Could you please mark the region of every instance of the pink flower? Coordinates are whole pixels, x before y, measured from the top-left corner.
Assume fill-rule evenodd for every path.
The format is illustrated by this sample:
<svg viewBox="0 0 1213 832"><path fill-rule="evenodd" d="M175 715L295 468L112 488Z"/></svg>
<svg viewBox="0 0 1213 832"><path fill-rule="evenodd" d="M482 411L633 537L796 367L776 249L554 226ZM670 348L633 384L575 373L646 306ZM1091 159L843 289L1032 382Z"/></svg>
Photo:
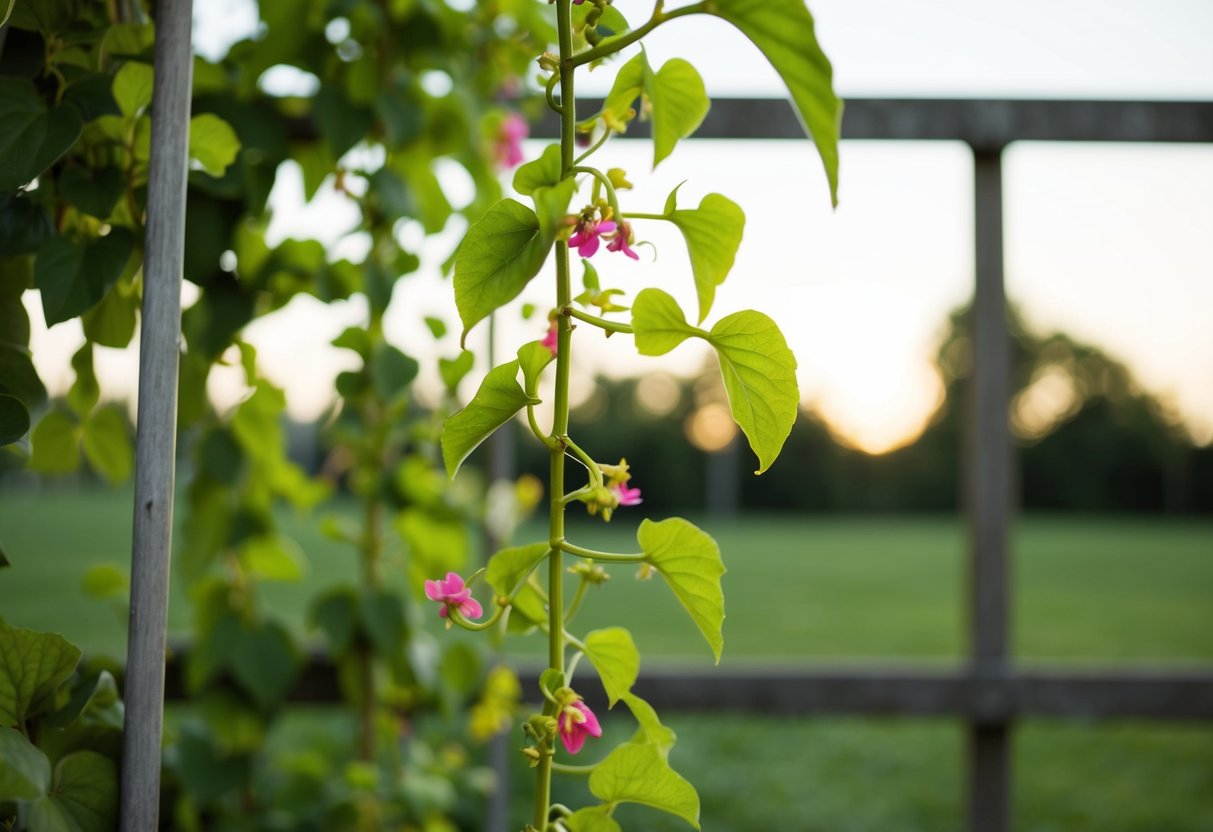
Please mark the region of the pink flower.
<svg viewBox="0 0 1213 832"><path fill-rule="evenodd" d="M524 160L524 156L521 145L523 139L527 138L529 134L529 127L525 119L517 113L511 112L505 117L500 126L496 146L497 162L507 168L515 167Z"/></svg>
<svg viewBox="0 0 1213 832"><path fill-rule="evenodd" d="M565 706L558 720L559 734L564 746L569 754L577 754L583 746L587 735L597 738L602 737L602 730L596 717L590 709L578 699Z"/></svg>
<svg viewBox="0 0 1213 832"><path fill-rule="evenodd" d="M425 585L425 594L429 599L443 604L438 614L444 618L448 617L450 607L456 607L463 617L469 619L479 619L483 613L480 603L471 597L471 590L467 588L463 579L456 573L449 571L444 580L436 581L426 580Z"/></svg>
<svg viewBox="0 0 1213 832"><path fill-rule="evenodd" d="M640 488L629 488L625 483L611 484L611 490L618 500L619 506L634 506L642 503Z"/></svg>
<svg viewBox="0 0 1213 832"><path fill-rule="evenodd" d="M586 0L572 0L573 4L576 5L581 5Z"/></svg>
<svg viewBox="0 0 1213 832"><path fill-rule="evenodd" d="M550 351L554 357L557 354L558 344L558 328L556 320L551 320L548 332L545 337L540 343Z"/></svg>
<svg viewBox="0 0 1213 832"><path fill-rule="evenodd" d="M615 222L608 220L592 223L583 222L578 225L576 233L567 241L570 248L577 248L579 255L585 258L589 258L598 250L600 242L599 237L615 231L617 227Z"/></svg>
<svg viewBox="0 0 1213 832"><path fill-rule="evenodd" d="M621 222L618 229L607 246L608 251L622 251L625 255L634 260L639 260L638 255L629 247L629 239L631 236L631 230L629 225L625 222Z"/></svg>

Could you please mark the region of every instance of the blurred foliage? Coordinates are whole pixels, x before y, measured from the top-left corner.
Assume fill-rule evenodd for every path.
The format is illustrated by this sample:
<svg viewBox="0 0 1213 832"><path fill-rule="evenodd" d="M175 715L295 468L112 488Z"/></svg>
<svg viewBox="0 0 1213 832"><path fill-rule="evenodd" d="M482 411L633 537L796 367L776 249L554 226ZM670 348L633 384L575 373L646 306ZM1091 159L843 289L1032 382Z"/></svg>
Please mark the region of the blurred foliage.
<svg viewBox="0 0 1213 832"><path fill-rule="evenodd" d="M365 0L260 0L260 27L216 62L195 56L184 272L197 297L184 311L178 418L187 471L181 567L190 575L194 625L185 683L198 707L178 725L166 754L165 812L181 828L380 828L405 824L435 830L470 824L465 807L487 784L467 768L467 753L437 750L408 730L416 714L439 708L452 715L477 698L488 669L483 656L458 643L442 651L423 637L412 602L420 575L457 567L470 557L484 497L475 487L454 494L435 467L438 413L419 412L410 400L418 363L391 344L383 322L396 283L420 265L406 230L437 234L456 215L473 222L498 198L499 127L509 112L496 101L508 97L528 108L522 76L547 43L546 4L529 0L479 3L461 12L444 3ZM155 27L145 0L17 0L0 47L0 465L56 476L87 469L109 483L123 483L133 472L133 433L123 410L102 401L93 369L95 346L126 348L137 329L142 288ZM318 588L310 621L335 658L360 738L346 757L316 761L305 748L283 752L267 780L265 741L308 653L259 597L262 584L304 579L307 554L280 529L275 512L285 505L306 513L325 501L338 483L356 493L365 508L358 524L324 521L326 533L349 544L359 565L357 584ZM262 376L243 328L302 294L326 302L362 296L368 310L365 322L336 340L359 359L337 382L342 407L326 438L329 456L319 476L288 459L283 392ZM315 239L268 240L268 197L284 165L298 166L309 202L325 184L358 207L359 222L346 233L359 255L337 260ZM72 361L76 379L65 397L51 403L30 358L26 293L37 291L47 327L78 318L86 341ZM229 413L214 412L206 391L214 367L240 367L248 393ZM476 187L471 204L453 206L435 173L438 164L459 166ZM280 95L268 71L306 79L309 95ZM452 391L470 363L452 355L442 370ZM459 749L464 726L438 742ZM7 552L17 570L27 552ZM438 668L459 667L454 684ZM311 800L292 800L266 783Z"/></svg>

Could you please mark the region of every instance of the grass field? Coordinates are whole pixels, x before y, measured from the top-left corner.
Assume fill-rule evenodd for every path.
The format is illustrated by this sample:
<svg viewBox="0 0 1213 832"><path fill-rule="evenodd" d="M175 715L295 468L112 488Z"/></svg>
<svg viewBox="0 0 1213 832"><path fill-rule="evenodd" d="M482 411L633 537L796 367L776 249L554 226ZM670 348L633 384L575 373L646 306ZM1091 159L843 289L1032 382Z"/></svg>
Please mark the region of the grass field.
<svg viewBox="0 0 1213 832"><path fill-rule="evenodd" d="M791 518L776 516L705 523L721 543L728 570L725 665L747 662L797 662L884 658L948 662L963 653L963 527L953 518ZM683 737L671 761L701 788L706 830L949 830L961 826L963 732L949 721L821 720L675 714L667 718ZM1213 663L1213 523L1151 519L1026 517L1015 536L1014 651L1021 662ZM1028 721L1016 733L1016 828L1044 832L1213 831L1213 726L1138 724L1097 725ZM15 625L61 631L90 651L119 654L125 635L112 610L83 596L79 577L96 561L122 562L129 557L130 495L50 492L40 495L0 495L0 537L14 565L0 574L0 614ZM624 609L648 664L710 661L706 647L659 580L635 583L628 569L617 569L607 589L589 598L576 625L580 631L618 620L608 608ZM316 534L307 520L288 518L286 524L310 556L309 583L266 588L266 602L302 631L302 611L312 587L354 573L351 554ZM627 514L610 526L573 524L569 538L593 548L635 548ZM171 616L173 629L182 631L189 618L182 587L175 582ZM648 814L632 828L659 831L680 828Z"/></svg>

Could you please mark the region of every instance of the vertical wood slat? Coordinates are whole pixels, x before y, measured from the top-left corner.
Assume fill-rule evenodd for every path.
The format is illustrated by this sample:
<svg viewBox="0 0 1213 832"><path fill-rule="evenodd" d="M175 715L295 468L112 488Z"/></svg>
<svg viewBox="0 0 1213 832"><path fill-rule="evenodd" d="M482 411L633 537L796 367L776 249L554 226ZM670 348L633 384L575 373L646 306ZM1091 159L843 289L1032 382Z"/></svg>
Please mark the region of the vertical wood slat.
<svg viewBox="0 0 1213 832"><path fill-rule="evenodd" d="M1009 608L1008 532L1011 503L1011 456L1008 420L1011 366L1004 279L1001 152L975 150L975 242L976 282L970 331L973 345L973 361L967 507L970 529L969 590L972 672L978 676L999 676L1006 672ZM972 832L1010 832L1010 726L1005 720L976 720L968 726L968 829Z"/></svg>
<svg viewBox="0 0 1213 832"><path fill-rule="evenodd" d="M168 589L175 469L179 345L192 65L191 35L192 0L157 0L154 81L141 327L135 489L131 575L131 600L125 689L125 725L122 765L120 824L121 832L153 832L158 826Z"/></svg>

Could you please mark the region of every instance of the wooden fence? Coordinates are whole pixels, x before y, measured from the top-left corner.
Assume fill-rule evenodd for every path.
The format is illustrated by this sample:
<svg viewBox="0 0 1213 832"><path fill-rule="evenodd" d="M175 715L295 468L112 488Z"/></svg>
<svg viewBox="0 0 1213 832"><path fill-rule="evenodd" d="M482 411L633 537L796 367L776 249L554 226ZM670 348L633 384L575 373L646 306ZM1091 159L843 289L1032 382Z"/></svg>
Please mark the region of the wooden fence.
<svg viewBox="0 0 1213 832"><path fill-rule="evenodd" d="M968 725L968 828L974 832L1007 832L1011 827L1011 740L1015 721L1026 716L1059 717L1213 720L1213 668L1181 672L1121 668L1045 671L1017 667L1008 650L1011 554L1008 543L1013 515L1013 460L1008 425L1010 365L1003 268L1002 153L1014 141L1165 142L1213 142L1213 104L1188 102L1058 101L861 99L848 101L842 136L848 139L961 141L973 149L975 225L974 379L969 426L965 504L970 531L968 555L969 652L966 663L943 670L925 670L906 665L744 672L697 672L646 671L636 689L658 707L702 711L722 710L803 715L877 715L949 717ZM720 139L804 139L791 108L782 100L717 99L697 136ZM308 667L293 696L296 701L329 702L339 699L333 669L319 658ZM183 695L179 678L171 671L167 682L170 698ZM539 125L538 135L555 136L556 123L551 119ZM644 136L643 126L628 137Z"/></svg>

